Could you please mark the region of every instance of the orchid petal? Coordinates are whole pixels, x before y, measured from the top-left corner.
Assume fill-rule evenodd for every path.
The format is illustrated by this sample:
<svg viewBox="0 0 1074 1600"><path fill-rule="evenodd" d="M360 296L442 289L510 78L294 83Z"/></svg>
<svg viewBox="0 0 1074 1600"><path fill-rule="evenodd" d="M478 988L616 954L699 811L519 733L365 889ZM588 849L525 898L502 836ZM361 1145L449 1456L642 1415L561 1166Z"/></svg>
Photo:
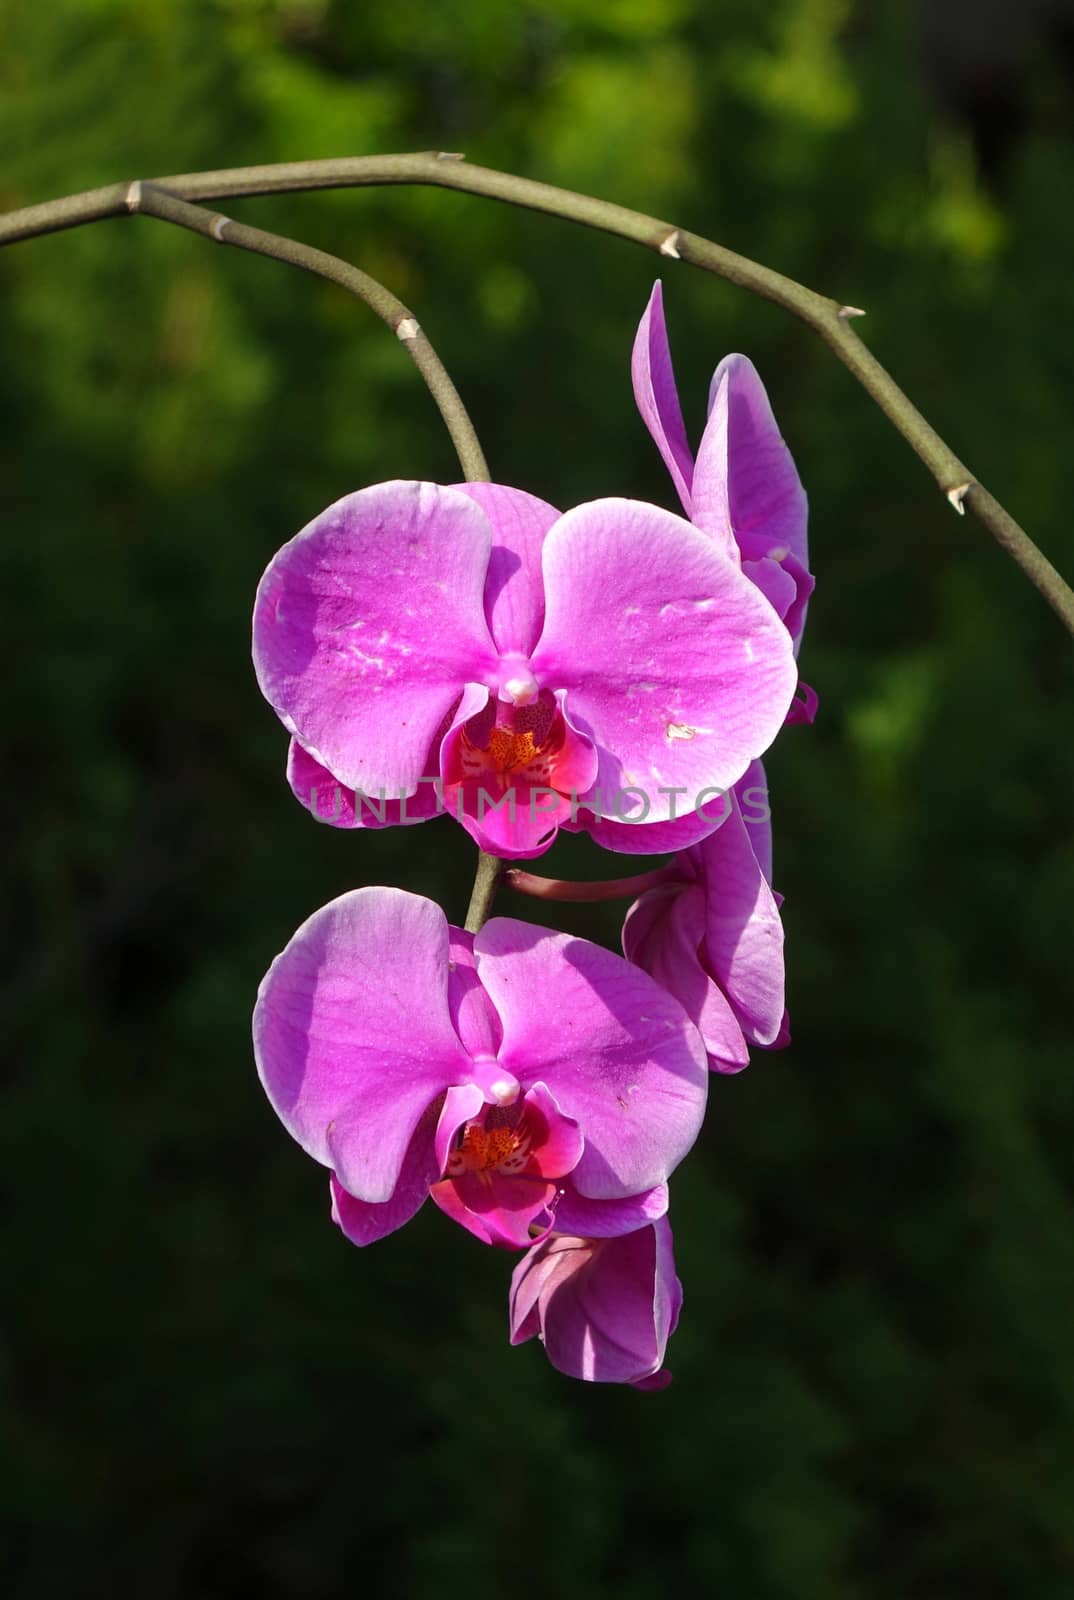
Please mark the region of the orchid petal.
<svg viewBox="0 0 1074 1600"><path fill-rule="evenodd" d="M363 795L342 784L292 737L286 775L293 794L319 821L341 828L376 828L398 825L410 825L431 819L445 811L444 787L441 775L442 751L464 723L483 711L489 703L489 690L481 685L467 684L455 710L445 719L446 727L442 738L434 736L415 794L403 794L399 789Z"/></svg>
<svg viewBox="0 0 1074 1600"><path fill-rule="evenodd" d="M810 724L814 722L819 704L819 698L816 691L800 679L797 690L786 720L786 725Z"/></svg>
<svg viewBox="0 0 1074 1600"><path fill-rule="evenodd" d="M766 557L758 560L743 560L742 571L765 596L782 621L798 598L798 584L782 563Z"/></svg>
<svg viewBox="0 0 1074 1600"><path fill-rule="evenodd" d="M395 481L357 492L331 505L277 553L260 582L254 616L254 661L261 690L308 753L347 787L369 794L415 792L438 728L467 683L495 684L499 663L483 610L483 591L493 533L481 508L466 494L429 484Z"/></svg>
<svg viewBox="0 0 1074 1600"><path fill-rule="evenodd" d="M743 777L735 787L734 799L748 834L749 841L767 883L771 885L773 868L772 827L766 771L762 762L758 760L751 763ZM690 861L697 861L696 857L691 852ZM806 689L806 694L813 694L811 690Z"/></svg>
<svg viewBox="0 0 1074 1600"><path fill-rule="evenodd" d="M731 803L729 795L705 801L703 805L665 822L628 823L597 815L584 809L579 811L575 828L585 828L600 846L617 852L642 855L680 852L708 837L730 813Z"/></svg>
<svg viewBox="0 0 1074 1600"><path fill-rule="evenodd" d="M455 484L454 488L479 504L493 529L493 540L484 590L484 604L489 630L501 655L514 652L528 657L537 642L544 619L544 594L541 579L541 549L545 535L561 514L556 508L521 490L488 483Z"/></svg>
<svg viewBox="0 0 1074 1600"><path fill-rule="evenodd" d="M579 1192L591 1198L621 1198L661 1184L694 1143L704 1112L708 1081L701 1041L679 1006L638 968L592 943L501 917L488 922L474 940L479 976L504 1026L499 1063L520 1079L544 1081L564 1113L580 1123L586 1146L573 1176Z"/></svg>
<svg viewBox="0 0 1074 1600"><path fill-rule="evenodd" d="M473 1067L451 1023L448 1004L448 925L440 908L420 897L390 888L365 888L349 892L314 913L275 960L260 987L254 1017L254 1045L259 1074L272 1105L290 1133L312 1157L335 1170L343 1187L357 1198L379 1205L392 1199L413 1133L431 1102L450 1084L469 1080Z"/></svg>
<svg viewBox="0 0 1074 1600"><path fill-rule="evenodd" d="M448 1088L436 1126L434 1147L436 1165L435 1180L444 1175L455 1138L461 1128L470 1120L478 1115L485 1103L483 1090L474 1082Z"/></svg>
<svg viewBox="0 0 1074 1600"><path fill-rule="evenodd" d="M547 1086L536 1081L525 1095L526 1115L533 1134L527 1170L546 1178L559 1179L570 1173L577 1165L583 1153L585 1141L577 1121L565 1115Z"/></svg>
<svg viewBox="0 0 1074 1600"><path fill-rule="evenodd" d="M808 579L807 499L789 450L781 437L764 387L752 363L744 356L735 353L722 359L711 382L708 423L698 451L694 477L692 522L719 539L734 538L745 561L760 562L767 558L779 563L793 557L799 572ZM795 620L796 638L800 639L804 619L804 602Z"/></svg>
<svg viewBox="0 0 1074 1600"><path fill-rule="evenodd" d="M553 1209L553 1227L555 1231L587 1237L609 1237L635 1231L666 1214L668 1207L668 1185L662 1184L639 1194L615 1200L593 1200L580 1194L569 1177L560 1187L560 1192Z"/></svg>
<svg viewBox="0 0 1074 1600"><path fill-rule="evenodd" d="M442 1211L486 1244L513 1249L525 1249L531 1244L530 1225L545 1209L554 1191L554 1185L536 1178L512 1177L494 1174L487 1185L482 1183L478 1175L472 1173L436 1184L430 1192L434 1201Z"/></svg>
<svg viewBox="0 0 1074 1600"><path fill-rule="evenodd" d="M451 810L481 849L506 859L529 859L544 853L553 843L559 826L571 816L571 806L568 800L545 787L521 783L517 773L502 781L491 777L463 782L447 796Z"/></svg>
<svg viewBox="0 0 1074 1600"><path fill-rule="evenodd" d="M411 825L427 820L440 813L438 759L435 755L428 761L416 793L403 797L393 790L391 799L384 795L358 795L355 790L340 783L292 737L288 753L287 779L293 793L317 821L340 828L376 828L392 825Z"/></svg>
<svg viewBox="0 0 1074 1600"><path fill-rule="evenodd" d="M676 387L664 314L661 282L657 279L639 325L633 346L631 368L635 399L642 418L670 472L685 513L689 518L691 507L691 486L694 464L686 433Z"/></svg>
<svg viewBox="0 0 1074 1600"><path fill-rule="evenodd" d="M735 811L722 828L692 852L705 883L686 891L703 899L705 965L729 1000L747 1041L769 1046L778 1035L784 1012L784 986L783 929L779 910L757 856L751 834L736 803Z"/></svg>
<svg viewBox="0 0 1074 1600"><path fill-rule="evenodd" d="M661 1372L667 1340L673 1331L681 1304L681 1288L674 1271L670 1227L665 1217L647 1227L612 1239L601 1240L554 1234L529 1251L513 1272L510 1299L511 1343L516 1344L539 1333L551 1364L562 1372L588 1381L642 1384Z"/></svg>
<svg viewBox="0 0 1074 1600"><path fill-rule="evenodd" d="M548 534L543 550L546 596L546 624L531 663L538 678L565 689L573 720L602 752L601 788L612 787L615 815L625 790L641 790L649 810L635 820L667 821L670 813L668 789L685 786L688 806L702 799L706 789L729 789L779 732L793 694L796 678L790 642L783 625L752 583L714 548L712 541L672 514L638 502L611 499L592 502L569 511Z"/></svg>
<svg viewBox="0 0 1074 1600"><path fill-rule="evenodd" d="M740 1023L730 1002L702 963L698 952L705 932L705 893L697 884L680 888L670 885L647 891L629 911L622 930L625 953L681 1004L702 1035L713 1071L738 1072L748 1065L748 1052Z"/></svg>
<svg viewBox="0 0 1074 1600"><path fill-rule="evenodd" d="M352 1195L343 1188L335 1174L330 1177L332 1219L352 1243L359 1246L371 1244L401 1227L415 1215L424 1202L438 1174L432 1146L432 1130L435 1123L435 1111L431 1106L419 1121L404 1157L396 1185L389 1200L380 1204L371 1204Z"/></svg>
<svg viewBox="0 0 1074 1600"><path fill-rule="evenodd" d="M448 999L451 1022L464 1048L471 1058L491 1058L497 1054L502 1036L499 1017L479 981L473 947L473 935L451 925L449 946L450 962L448 981Z"/></svg>

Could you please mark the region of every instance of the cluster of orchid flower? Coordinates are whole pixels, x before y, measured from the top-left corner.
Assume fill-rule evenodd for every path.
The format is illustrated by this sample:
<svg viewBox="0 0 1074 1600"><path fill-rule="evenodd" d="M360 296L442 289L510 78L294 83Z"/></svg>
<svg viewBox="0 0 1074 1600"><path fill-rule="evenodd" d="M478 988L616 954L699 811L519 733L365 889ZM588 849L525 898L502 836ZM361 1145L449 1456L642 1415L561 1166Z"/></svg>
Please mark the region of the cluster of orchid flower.
<svg viewBox="0 0 1074 1600"><path fill-rule="evenodd" d="M636 402L676 484L685 517L630 499L597 499L565 513L505 485L388 482L349 495L320 514L273 558L258 589L253 651L260 687L292 736L287 777L315 817L349 829L415 823L447 810L487 852L516 861L542 854L560 828L586 830L609 851L675 854L626 915L622 957L585 940L497 916L472 934L452 926L431 900L392 887L360 887L314 912L275 961L260 988L253 1026L259 1074L273 1107L298 1144L330 1171L332 1217L349 1240L364 1246L401 1227L428 1198L482 1242L521 1252L509 1293L512 1343L538 1335L556 1368L583 1379L663 1387L665 1348L682 1303L668 1220L668 1179L700 1132L710 1072L735 1073L747 1064L749 1047L786 1044L782 925L771 883L771 836L762 755L785 722L812 720L813 697L796 698L796 656L813 581L807 570L805 495L755 369L742 355L727 356L713 375L706 428L695 460L679 410L658 283L637 331L632 366Z"/></svg>

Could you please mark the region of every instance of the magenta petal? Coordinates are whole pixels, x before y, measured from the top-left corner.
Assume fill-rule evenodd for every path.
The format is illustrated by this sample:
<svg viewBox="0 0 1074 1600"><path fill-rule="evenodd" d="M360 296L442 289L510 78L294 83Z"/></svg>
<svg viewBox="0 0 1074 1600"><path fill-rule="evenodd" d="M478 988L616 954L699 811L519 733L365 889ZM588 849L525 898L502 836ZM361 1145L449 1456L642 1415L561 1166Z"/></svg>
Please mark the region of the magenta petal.
<svg viewBox="0 0 1074 1600"><path fill-rule="evenodd" d="M554 1234L534 1247L517 1266L512 1277L510 1300L511 1343L516 1344L539 1333L551 1364L564 1373L588 1381L639 1384L661 1372L667 1341L677 1321L682 1291L674 1271L669 1223L664 1218L646 1227L614 1239L600 1240Z"/></svg>
<svg viewBox="0 0 1074 1600"><path fill-rule="evenodd" d="M451 1023L448 1005L448 925L440 908L420 897L390 888L363 888L344 895L317 911L298 931L262 980L254 1015L254 1045L259 1074L272 1105L291 1134L311 1156L335 1170L343 1187L357 1198L379 1204L391 1200L414 1131L433 1100L452 1083L469 1080L473 1067Z"/></svg>
<svg viewBox="0 0 1074 1600"><path fill-rule="evenodd" d="M449 1179L432 1185L429 1196L443 1213L468 1231L481 1242L487 1245L495 1245L501 1242L485 1218L470 1210L459 1195L456 1183Z"/></svg>
<svg viewBox="0 0 1074 1600"><path fill-rule="evenodd" d="M584 1149L584 1138L576 1121L564 1114L545 1084L536 1081L525 1095L525 1104L533 1135L528 1170L544 1178L559 1179L570 1173L578 1164Z"/></svg>
<svg viewBox="0 0 1074 1600"><path fill-rule="evenodd" d="M713 438L713 484L724 481L736 537L747 560L775 555L777 560L791 553L804 567L808 565L807 523L809 506L790 452L782 439L765 389L750 359L740 354L730 354L720 362L710 385L709 428L718 412L723 412L713 432L725 434L722 442Z"/></svg>
<svg viewBox="0 0 1074 1600"><path fill-rule="evenodd" d="M334 503L277 553L260 582L254 616L254 663L262 691L303 747L344 785L367 794L415 792L438 728L467 683L495 684L499 663L484 615L483 592L492 536L487 518L471 497L435 485L400 481L373 486Z"/></svg>
<svg viewBox="0 0 1074 1600"><path fill-rule="evenodd" d="M592 1198L623 1198L662 1183L694 1143L704 1112L708 1081L702 1042L679 1005L638 968L595 944L500 917L487 923L474 940L479 976L504 1026L499 1062L519 1079L546 1083L563 1113L579 1122L586 1146L573 1175L578 1191Z"/></svg>
<svg viewBox="0 0 1074 1600"><path fill-rule="evenodd" d="M657 279L639 325L633 347L631 369L634 394L639 411L673 479L686 515L690 516L693 457L688 442L675 382L662 301L662 283Z"/></svg>
<svg viewBox="0 0 1074 1600"><path fill-rule="evenodd" d="M482 1089L474 1082L448 1088L436 1125L434 1146L436 1171L435 1176L438 1180L446 1170L449 1156L455 1136L467 1121L478 1115L486 1101Z"/></svg>
<svg viewBox="0 0 1074 1600"><path fill-rule="evenodd" d="M783 929L779 911L754 848L750 832L736 804L735 812L719 831L694 849L693 858L701 870L704 887L691 888L687 893L704 897L704 943L705 965L729 999L748 1042L771 1046L779 1032L784 1013L784 984Z"/></svg>
<svg viewBox="0 0 1074 1600"><path fill-rule="evenodd" d="M819 698L816 691L800 680L797 691L786 720L786 725L810 724L814 722L819 704Z"/></svg>
<svg viewBox="0 0 1074 1600"><path fill-rule="evenodd" d="M472 483L453 486L481 506L494 532L484 592L485 612L492 637L500 653L517 652L527 657L535 646L544 621L544 594L541 570L541 549L545 535L561 514L553 506L523 491L495 484Z"/></svg>
<svg viewBox="0 0 1074 1600"><path fill-rule="evenodd" d="M468 782L446 793L449 808L481 849L509 860L530 859L546 852L553 843L559 826L570 817L570 802L557 793L521 782L516 776L505 784L492 780Z"/></svg>
<svg viewBox="0 0 1074 1600"><path fill-rule="evenodd" d="M513 1177L495 1173L487 1185L482 1183L476 1174L467 1174L462 1177L436 1185L432 1193L435 1202L449 1215L486 1243L504 1248L525 1249L531 1244L529 1225L544 1212L552 1193L552 1185L538 1179Z"/></svg>
<svg viewBox="0 0 1074 1600"><path fill-rule="evenodd" d="M795 581L797 588L796 598L784 616L784 623L790 633L795 646L796 652L800 644L805 623L809 599L815 587L815 579L793 554L786 557L782 563L784 571Z"/></svg>
<svg viewBox="0 0 1074 1600"><path fill-rule="evenodd" d="M719 826L730 811L730 796L705 801L703 805L667 822L641 823L626 823L599 817L584 809L579 809L577 827L584 827L603 848L621 853L640 854L658 854L682 851L706 838Z"/></svg>
<svg viewBox="0 0 1074 1600"><path fill-rule="evenodd" d="M762 762L758 760L752 763L734 790L735 803L746 829L749 842L767 883L772 883L772 827L766 771ZM695 857L691 854L690 861L696 861Z"/></svg>
<svg viewBox="0 0 1074 1600"><path fill-rule="evenodd" d="M538 679L566 690L572 718L601 751L602 813L624 820L658 822L670 817L669 788L686 788L678 812L710 797L703 791L730 788L779 731L793 696L796 675L788 633L756 587L703 536L677 516L639 502L603 499L570 510L548 534L543 550L547 621L531 663ZM637 812L621 805L623 794L640 790Z"/></svg>
<svg viewBox="0 0 1074 1600"><path fill-rule="evenodd" d="M441 771L442 753L462 725L489 704L489 689L472 683L465 688L441 739L434 736L416 792L407 795L400 790L363 795L340 783L292 737L286 774L293 794L319 821L342 828L380 828L385 826L410 825L429 820L445 811L445 792Z"/></svg>
<svg viewBox="0 0 1074 1600"><path fill-rule="evenodd" d="M630 958L681 1004L702 1035L712 1070L736 1073L749 1064L748 1049L733 1006L702 963L700 952L706 925L706 899L700 885L688 884L680 888L670 885L646 892L628 912L623 929L624 948Z"/></svg>
<svg viewBox="0 0 1074 1600"><path fill-rule="evenodd" d="M553 1208L553 1226L555 1231L587 1237L610 1237L635 1231L665 1215L668 1208L668 1185L662 1184L636 1195L614 1200L594 1200L580 1195L569 1177L562 1184Z"/></svg>
<svg viewBox="0 0 1074 1600"><path fill-rule="evenodd" d="M342 828L417 824L437 815L443 808L440 802L439 761L435 748L416 793L405 797L358 796L354 790L341 784L292 737L288 755L287 778L293 793L318 821Z"/></svg>
<svg viewBox="0 0 1074 1600"><path fill-rule="evenodd" d="M330 1180L333 1219L352 1243L362 1246L372 1243L401 1227L414 1216L426 1199L431 1185L439 1175L431 1137L436 1118L431 1107L419 1122L405 1154L396 1185L389 1200L380 1204L371 1204L348 1193L333 1174Z"/></svg>
<svg viewBox="0 0 1074 1600"><path fill-rule="evenodd" d="M742 571L765 596L781 619L785 619L798 597L798 586L793 576L778 562L767 557L759 560L743 560Z"/></svg>
<svg viewBox="0 0 1074 1600"><path fill-rule="evenodd" d="M789 570L812 589L812 578L808 575L807 500L791 455L778 430L764 386L749 359L735 353L721 361L711 382L709 419L698 452L694 478L692 521L720 539L731 532L747 562L793 563ZM803 598L791 630L798 640L805 620Z"/></svg>
<svg viewBox="0 0 1074 1600"><path fill-rule="evenodd" d="M501 1030L499 1019L477 976L476 960L473 951L473 935L454 927L450 927L450 965L448 983L449 1008L452 1024L470 1058L494 1057L499 1050Z"/></svg>
<svg viewBox="0 0 1074 1600"><path fill-rule="evenodd" d="M599 760L591 739L574 724L567 708L565 691L559 690L554 694L563 722L563 742L555 756L554 769L555 787L560 794L577 798L586 793L597 779Z"/></svg>

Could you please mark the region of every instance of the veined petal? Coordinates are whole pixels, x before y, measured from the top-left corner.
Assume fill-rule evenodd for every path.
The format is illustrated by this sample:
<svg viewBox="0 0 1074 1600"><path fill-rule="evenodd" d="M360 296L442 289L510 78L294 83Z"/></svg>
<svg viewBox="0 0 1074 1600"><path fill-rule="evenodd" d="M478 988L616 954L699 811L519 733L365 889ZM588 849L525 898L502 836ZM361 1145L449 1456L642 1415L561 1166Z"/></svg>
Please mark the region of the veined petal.
<svg viewBox="0 0 1074 1600"><path fill-rule="evenodd" d="M631 369L634 394L639 411L673 479L686 515L691 512L691 486L694 464L686 433L676 387L662 301L662 283L657 279L638 328L633 347Z"/></svg>
<svg viewBox="0 0 1074 1600"><path fill-rule="evenodd" d="M437 1123L435 1135L436 1179L440 1178L446 1170L451 1149L456 1136L465 1123L480 1112L485 1102L482 1089L473 1083L451 1087L447 1090Z"/></svg>
<svg viewBox="0 0 1074 1600"><path fill-rule="evenodd" d="M437 1183L430 1192L434 1201L441 1210L486 1244L512 1249L525 1249L531 1242L529 1230L531 1223L543 1213L554 1188L552 1184L537 1178L508 1177L497 1174L485 1186L473 1173L461 1178Z"/></svg>
<svg viewBox="0 0 1074 1600"><path fill-rule="evenodd" d="M295 796L318 821L340 828L378 828L390 825L409 825L428 820L443 809L438 797L440 790L438 750L431 756L415 793L402 797L399 793L359 796L355 790L341 784L293 738L290 742L287 767L287 780Z"/></svg>
<svg viewBox="0 0 1074 1600"><path fill-rule="evenodd" d="M771 886L773 869L771 810L769 804L769 793L765 768L760 759L752 762L734 790L735 801L746 830L749 841L767 883ZM815 697L808 686L804 686L807 694Z"/></svg>
<svg viewBox="0 0 1074 1600"><path fill-rule="evenodd" d="M330 1179L331 1207L332 1219L352 1243L362 1246L375 1242L401 1227L418 1212L438 1174L433 1146L433 1129L435 1125L435 1107L430 1107L418 1122L404 1157L396 1185L389 1200L380 1204L371 1204L348 1193L333 1174Z"/></svg>
<svg viewBox="0 0 1074 1600"><path fill-rule="evenodd" d="M563 1113L579 1123L586 1145L572 1177L580 1194L597 1199L624 1198L662 1183L694 1143L704 1113L707 1079L702 1042L680 1007L640 969L596 945L509 919L495 918L474 938L479 977L504 1026L499 1063L521 1080L545 1082Z"/></svg>
<svg viewBox="0 0 1074 1600"><path fill-rule="evenodd" d="M680 810L706 798L705 789L729 789L779 732L794 693L796 675L788 633L758 589L701 533L673 514L639 502L612 499L591 502L566 513L546 537L543 553L546 595L546 623L531 664L540 681L565 690L572 719L596 744L603 760L597 782L621 795L638 788L649 801L647 821L667 821L671 809L666 790L682 786L687 792Z"/></svg>
<svg viewBox="0 0 1074 1600"><path fill-rule="evenodd" d="M765 557L757 560L743 560L742 570L765 596L779 617L784 620L798 598L798 585L794 577L787 571L785 566L776 560Z"/></svg>
<svg viewBox="0 0 1074 1600"><path fill-rule="evenodd" d="M553 843L559 826L570 817L570 802L548 787L530 784L518 773L501 778L491 774L464 782L445 791L447 805L452 814L466 829L480 849L507 859L531 859L547 851Z"/></svg>
<svg viewBox="0 0 1074 1600"><path fill-rule="evenodd" d="M780 435L764 386L751 362L740 353L726 356L716 369L710 389L708 422L698 451L693 487L693 522L720 539L730 532L740 548L744 560L757 561L769 558L778 562L792 556L804 572L807 568L807 499L789 450Z"/></svg>
<svg viewBox="0 0 1074 1600"><path fill-rule="evenodd" d="M358 491L329 507L277 553L260 582L254 614L254 662L261 690L302 746L345 786L368 794L414 792L424 771L434 735L468 682L494 684L499 663L484 615L483 592L493 535L487 518L473 499L455 490L424 483L396 481Z"/></svg>
<svg viewBox="0 0 1074 1600"><path fill-rule="evenodd" d="M451 925L449 951L448 1003L452 1025L470 1058L494 1057L498 1052L502 1034L498 1015L479 981L473 947L473 935Z"/></svg>
<svg viewBox="0 0 1074 1600"><path fill-rule="evenodd" d="M706 900L704 890L695 883L680 888L670 885L647 891L628 911L623 930L623 947L629 957L680 1003L701 1034L713 1071L738 1072L748 1065L749 1057L740 1022L731 1003L703 965L700 952L706 925Z"/></svg>
<svg viewBox="0 0 1074 1600"><path fill-rule="evenodd" d="M448 925L442 911L430 901L394 888L358 888L319 909L298 931L262 980L254 1015L254 1054L266 1094L288 1131L312 1157L335 1170L343 1187L355 1197L378 1205L391 1200L413 1133L433 1100L450 1084L468 1081L473 1067L451 1023L448 1004Z"/></svg>
<svg viewBox="0 0 1074 1600"><path fill-rule="evenodd" d="M471 483L453 486L481 506L493 530L492 545L484 591L485 614L492 637L500 653L516 652L528 657L539 637L544 618L544 595L541 568L541 549L545 535L561 514L554 507L524 491L495 484Z"/></svg>
<svg viewBox="0 0 1074 1600"><path fill-rule="evenodd" d="M667 1341L676 1326L683 1293L675 1274L670 1227L665 1217L635 1232L603 1240L553 1234L528 1252L513 1273L510 1297L511 1343L516 1344L539 1333L552 1366L567 1374L587 1381L643 1384L661 1372Z"/></svg>
<svg viewBox="0 0 1074 1600"><path fill-rule="evenodd" d="M554 1206L553 1227L555 1231L587 1237L611 1237L637 1230L665 1215L668 1208L668 1185L662 1184L636 1195L616 1200L593 1200L581 1195L574 1186L572 1179L568 1177L560 1186L560 1192Z"/></svg>
<svg viewBox="0 0 1074 1600"><path fill-rule="evenodd" d="M771 1045L778 1035L784 1014L784 936L779 910L754 849L750 833L737 806L723 827L695 849L694 857L703 875L703 885L691 888L688 893L704 897L704 961L708 969L730 1001L746 1040L761 1045Z"/></svg>
<svg viewBox="0 0 1074 1600"><path fill-rule="evenodd" d="M489 692L484 686L472 684L466 686L441 738L434 736L416 792L405 795L398 790L361 795L340 782L293 738L290 744L287 769L288 782L297 799L321 822L341 828L376 828L399 825L411 825L431 819L445 811L444 787L441 775L441 751L463 723L481 711L488 704Z"/></svg>
<svg viewBox="0 0 1074 1600"><path fill-rule="evenodd" d="M729 795L705 801L703 805L665 822L623 822L580 808L576 822L562 824L574 830L584 827L601 847L617 852L644 855L680 852L699 843L719 827L730 812L731 803Z"/></svg>

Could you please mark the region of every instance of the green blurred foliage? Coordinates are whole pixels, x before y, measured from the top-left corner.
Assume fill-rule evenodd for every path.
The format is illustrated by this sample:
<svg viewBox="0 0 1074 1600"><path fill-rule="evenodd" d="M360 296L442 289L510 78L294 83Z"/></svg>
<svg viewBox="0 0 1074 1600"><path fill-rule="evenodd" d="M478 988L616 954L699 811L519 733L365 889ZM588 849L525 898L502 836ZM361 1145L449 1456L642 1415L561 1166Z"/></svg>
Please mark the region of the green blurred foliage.
<svg viewBox="0 0 1074 1600"><path fill-rule="evenodd" d="M802 664L823 708L815 729L788 731L769 760L788 933L794 1046L713 1087L711 1118L676 1184L674 1220L687 1304L664 1396L586 1389L505 1340L507 1260L425 1213L402 1235L359 1255L330 1228L323 1180L277 1127L252 1077L247 1018L263 968L312 908L363 881L402 882L462 914L473 852L448 821L361 838L314 827L282 784L285 737L252 682L247 621L257 576L276 547L327 502L371 480L457 475L447 440L404 352L362 308L328 285L138 218L22 243L0 257L0 470L5 487L3 636L8 647L4 1035L12 1065L0 1133L8 1215L0 1402L13 1453L8 1594L34 1600L98 1591L183 1598L536 1593L638 1600L671 1592L808 1600L1074 1596L1070 999L1074 651L1043 603L971 519L958 520L900 439L815 338L770 305L661 261L684 404L696 436L711 368L727 349L745 349L761 370L810 492L817 589ZM15 206L123 177L294 158L435 147L649 208L868 310L867 338L926 413L1067 570L1074 571L1074 460L1065 442L1074 373L1072 88L1068 62L1038 30L1011 62L1023 115L987 176L971 128L928 71L917 8L862 0L472 0L463 8L300 0L0 0L0 205ZM412 303L470 405L496 476L564 505L609 492L669 501L670 486L632 407L627 356L656 262L628 244L446 191L376 190L235 202L232 211L358 261ZM615 943L616 911L535 912L504 906ZM592 875L616 870L584 840L564 840L549 869Z"/></svg>

